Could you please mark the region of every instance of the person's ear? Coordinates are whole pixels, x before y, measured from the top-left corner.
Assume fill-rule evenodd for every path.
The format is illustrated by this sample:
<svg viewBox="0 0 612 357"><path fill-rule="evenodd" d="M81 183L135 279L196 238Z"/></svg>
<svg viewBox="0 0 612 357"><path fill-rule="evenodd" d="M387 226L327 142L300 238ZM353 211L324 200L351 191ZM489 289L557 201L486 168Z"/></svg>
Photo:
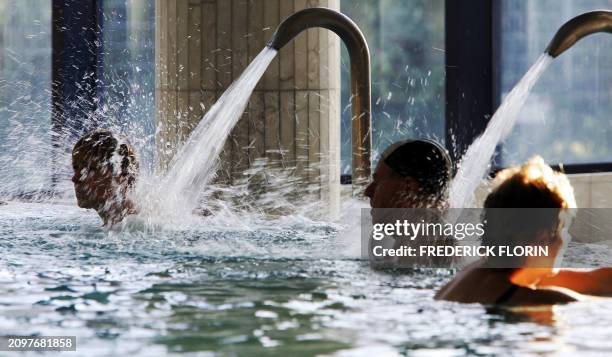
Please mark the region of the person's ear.
<svg viewBox="0 0 612 357"><path fill-rule="evenodd" d="M121 174L113 177L114 179L117 183L122 185L128 183L128 176L123 174Z"/></svg>
<svg viewBox="0 0 612 357"><path fill-rule="evenodd" d="M402 177L401 179L402 185L396 193L402 200L411 200L415 199L418 195L418 193L420 186L414 178L410 177Z"/></svg>
<svg viewBox="0 0 612 357"><path fill-rule="evenodd" d="M536 233L535 237L536 237L535 241L537 245L543 246L547 246L554 245L560 241L560 237L559 236L555 230L541 230Z"/></svg>
<svg viewBox="0 0 612 357"><path fill-rule="evenodd" d="M136 177L134 175L130 174L120 174L122 175L115 176L114 179L116 183L122 187L128 188L129 187L133 187L136 181Z"/></svg>
<svg viewBox="0 0 612 357"><path fill-rule="evenodd" d="M414 191L418 190L420 187L419 183L413 178L411 177L404 177L403 179L407 189Z"/></svg>

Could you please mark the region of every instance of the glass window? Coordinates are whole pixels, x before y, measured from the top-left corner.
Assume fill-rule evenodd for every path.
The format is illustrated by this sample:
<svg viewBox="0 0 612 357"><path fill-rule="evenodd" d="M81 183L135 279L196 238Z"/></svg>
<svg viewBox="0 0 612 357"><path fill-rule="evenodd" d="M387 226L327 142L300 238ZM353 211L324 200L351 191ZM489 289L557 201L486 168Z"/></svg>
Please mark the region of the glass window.
<svg viewBox="0 0 612 357"><path fill-rule="evenodd" d="M98 90L102 120L126 134L135 146L141 157L141 164L150 166L144 168L152 170L154 150L155 114L155 21L154 0L104 0L103 5L102 31L103 49L102 64L99 69L100 86Z"/></svg>
<svg viewBox="0 0 612 357"><path fill-rule="evenodd" d="M0 0L0 174L1 180L0 193L12 193L45 190L49 188L51 167L51 92L52 58L52 2L39 0ZM153 163L153 145L155 125L154 32L154 2L149 0L107 0L102 3L101 14L102 42L98 70L98 120L105 126L112 127L125 133L131 138L143 158L142 163Z"/></svg>
<svg viewBox="0 0 612 357"><path fill-rule="evenodd" d="M0 193L12 193L37 190L45 188L49 181L51 110L51 1L31 0L0 0L0 178Z"/></svg>
<svg viewBox="0 0 612 357"><path fill-rule="evenodd" d="M612 123L610 115L612 111L612 42L608 34L595 34L582 40L556 59L536 84L518 118L517 125L503 146L501 164L505 166L524 161L534 154L541 154L548 162L566 164L608 162L612 161ZM499 61L501 65L501 96L506 95L543 51L559 27L566 21L583 12L612 7L612 0L501 0L501 49Z"/></svg>
<svg viewBox="0 0 612 357"><path fill-rule="evenodd" d="M342 0L340 10L355 21L365 34L371 52L372 74L372 86L373 159L377 160L379 152L395 141L406 138L432 138L444 144L445 112L445 71L444 0ZM349 56L343 48L342 62L342 174L351 174L351 125Z"/></svg>

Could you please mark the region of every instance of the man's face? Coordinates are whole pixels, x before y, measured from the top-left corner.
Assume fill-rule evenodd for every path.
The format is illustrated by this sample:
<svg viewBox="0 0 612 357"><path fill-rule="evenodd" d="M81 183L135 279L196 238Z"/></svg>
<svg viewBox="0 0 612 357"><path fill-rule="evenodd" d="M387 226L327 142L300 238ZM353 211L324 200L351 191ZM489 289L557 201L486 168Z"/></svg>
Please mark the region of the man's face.
<svg viewBox="0 0 612 357"><path fill-rule="evenodd" d="M372 181L367 187L364 194L370 199L370 204L372 208L409 208L416 207L419 202L419 186L417 181L410 177L403 177L397 174L382 160L380 160L374 173Z"/></svg>
<svg viewBox="0 0 612 357"><path fill-rule="evenodd" d="M72 178L75 188L75 193L78 206L82 208L89 208L98 209L104 206L109 199L112 199L114 191L113 184L113 176L111 170L106 164L96 159L84 152L77 152L73 154L73 166L74 174Z"/></svg>

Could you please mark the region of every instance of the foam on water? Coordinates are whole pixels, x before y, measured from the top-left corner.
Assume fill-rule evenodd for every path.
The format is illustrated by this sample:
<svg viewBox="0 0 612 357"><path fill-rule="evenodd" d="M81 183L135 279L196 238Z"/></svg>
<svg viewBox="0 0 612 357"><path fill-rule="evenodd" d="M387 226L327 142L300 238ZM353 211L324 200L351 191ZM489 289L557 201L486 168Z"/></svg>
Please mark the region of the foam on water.
<svg viewBox="0 0 612 357"><path fill-rule="evenodd" d="M553 60L551 56L543 54L535 63L506 97L489 122L485 130L466 151L461 160L458 171L450 186L449 193L449 199L450 207L455 208L472 207L475 191L487 173L497 145L506 138L514 126L518 115L531 89Z"/></svg>

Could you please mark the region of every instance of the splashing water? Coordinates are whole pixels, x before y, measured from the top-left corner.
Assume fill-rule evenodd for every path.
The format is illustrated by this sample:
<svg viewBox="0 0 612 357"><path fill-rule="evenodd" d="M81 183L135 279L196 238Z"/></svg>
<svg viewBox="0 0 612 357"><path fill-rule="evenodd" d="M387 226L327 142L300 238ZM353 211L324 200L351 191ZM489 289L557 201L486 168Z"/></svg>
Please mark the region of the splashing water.
<svg viewBox="0 0 612 357"><path fill-rule="evenodd" d="M490 163L497 145L506 138L514 126L517 117L531 89L553 60L551 56L543 54L535 63L506 97L489 122L483 134L478 137L462 157L458 172L451 183L449 191L449 203L452 208L472 207L475 191L490 168Z"/></svg>
<svg viewBox="0 0 612 357"><path fill-rule="evenodd" d="M155 202L163 203L164 211L176 213L181 212L191 212L198 205L198 198L205 187L214 177L220 153L229 134L244 112L254 88L277 53L275 49L266 46L255 59L249 65L237 80L233 82L206 114L185 143L174 157L167 173L155 191ZM152 196L148 195L150 202Z"/></svg>

